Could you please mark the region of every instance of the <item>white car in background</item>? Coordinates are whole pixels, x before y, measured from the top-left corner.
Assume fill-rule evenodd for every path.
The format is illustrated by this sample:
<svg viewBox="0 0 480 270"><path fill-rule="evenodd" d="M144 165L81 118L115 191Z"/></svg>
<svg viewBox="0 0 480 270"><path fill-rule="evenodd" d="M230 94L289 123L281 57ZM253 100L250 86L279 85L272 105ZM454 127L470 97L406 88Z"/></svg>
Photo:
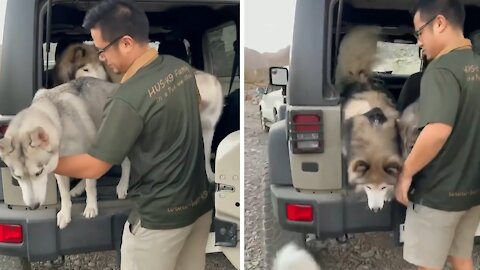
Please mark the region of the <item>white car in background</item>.
<svg viewBox="0 0 480 270"><path fill-rule="evenodd" d="M275 123L279 118L278 114L280 106L284 103L284 97L282 93L283 88L275 86L269 85L264 89L263 94L259 103L260 117L260 123L262 128L265 132L269 131L271 124Z"/></svg>

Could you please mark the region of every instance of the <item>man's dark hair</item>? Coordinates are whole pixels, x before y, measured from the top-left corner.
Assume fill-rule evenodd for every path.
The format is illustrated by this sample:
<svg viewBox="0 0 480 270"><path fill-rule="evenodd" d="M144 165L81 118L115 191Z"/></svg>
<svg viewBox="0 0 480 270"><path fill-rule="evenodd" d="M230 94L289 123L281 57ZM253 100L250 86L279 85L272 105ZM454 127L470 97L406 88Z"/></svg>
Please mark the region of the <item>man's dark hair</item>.
<svg viewBox="0 0 480 270"><path fill-rule="evenodd" d="M422 21L427 21L438 15L442 15L452 24L462 29L463 29L465 20L465 10L463 5L460 1L456 0L419 0L412 11L413 16L418 10L420 12Z"/></svg>
<svg viewBox="0 0 480 270"><path fill-rule="evenodd" d="M144 43L149 41L148 32L149 34L149 24L148 19L144 11L139 8L134 2L126 0L105 0L98 4L88 11L84 19L83 27L89 30L93 28L99 28L102 34L102 38L107 41L111 41L123 35L128 35L137 41Z"/></svg>

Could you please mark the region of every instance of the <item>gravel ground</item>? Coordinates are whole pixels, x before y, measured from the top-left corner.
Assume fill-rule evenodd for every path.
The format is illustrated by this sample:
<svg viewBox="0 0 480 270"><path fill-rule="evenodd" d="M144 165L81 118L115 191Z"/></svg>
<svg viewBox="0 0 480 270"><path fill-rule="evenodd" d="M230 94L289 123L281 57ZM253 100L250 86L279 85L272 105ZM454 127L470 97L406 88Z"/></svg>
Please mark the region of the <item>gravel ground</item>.
<svg viewBox="0 0 480 270"><path fill-rule="evenodd" d="M120 268L116 266L116 259L114 251L109 251L107 252L100 252L66 256L64 267L58 267L48 262L38 262L32 263L32 269L35 270L51 269L66 270L119 270ZM222 253L207 254L206 270L236 270L233 266ZM0 270L21 270L20 264L17 258L5 256L0 256Z"/></svg>
<svg viewBox="0 0 480 270"><path fill-rule="evenodd" d="M265 235L263 227L263 191L264 186L262 179L267 173L266 149L268 137L262 130L259 123L258 105L254 104L250 100L245 102L245 231L245 270L256 269L265 269L263 263L264 249L264 239ZM367 233L350 235L350 240L343 244L333 240L309 243L309 248L312 252L323 269L332 270L359 270L363 269L368 270L406 270L415 268L404 261L402 257L402 248L394 246L393 233L382 232L384 233ZM480 270L480 246L476 245L474 251L475 267ZM253 90L247 90L248 95Z"/></svg>
<svg viewBox="0 0 480 270"><path fill-rule="evenodd" d="M35 270L49 269L70 270L118 270L121 268L116 265L115 251L109 251L107 252L96 252L69 256L65 256L65 263L63 267L59 267L54 264L59 261L58 260L53 263L48 262L38 262L32 263L32 269ZM235 268L222 253L212 253L207 255L207 263L205 269L210 270L234 270ZM22 269L20 266L19 260L16 258L5 256L0 256L0 270L13 270Z"/></svg>
<svg viewBox="0 0 480 270"><path fill-rule="evenodd" d="M258 109L258 105L254 105L247 101L245 103L244 152L244 164L245 210L245 243L245 270L256 269L263 269L263 249L262 244L264 240L263 223L263 186L262 177L267 168L266 157L266 145L268 134L262 131L259 118Z"/></svg>

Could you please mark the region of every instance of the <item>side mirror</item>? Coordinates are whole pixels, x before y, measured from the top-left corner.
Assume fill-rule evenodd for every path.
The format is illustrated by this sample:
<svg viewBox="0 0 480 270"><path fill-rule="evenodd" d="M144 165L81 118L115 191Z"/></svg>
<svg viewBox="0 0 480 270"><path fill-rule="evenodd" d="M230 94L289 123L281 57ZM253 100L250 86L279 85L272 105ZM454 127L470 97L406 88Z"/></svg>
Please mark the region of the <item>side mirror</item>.
<svg viewBox="0 0 480 270"><path fill-rule="evenodd" d="M270 83L271 85L280 86L286 86L288 81L288 69L283 67L270 67L269 72Z"/></svg>

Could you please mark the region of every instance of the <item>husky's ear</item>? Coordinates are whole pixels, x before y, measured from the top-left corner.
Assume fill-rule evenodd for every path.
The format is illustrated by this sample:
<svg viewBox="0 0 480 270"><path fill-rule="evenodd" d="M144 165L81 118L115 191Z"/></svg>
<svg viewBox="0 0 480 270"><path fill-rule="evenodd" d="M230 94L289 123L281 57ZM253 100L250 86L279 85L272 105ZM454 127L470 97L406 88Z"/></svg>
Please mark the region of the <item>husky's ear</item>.
<svg viewBox="0 0 480 270"><path fill-rule="evenodd" d="M30 139L30 147L35 148L35 147L39 147L46 148L49 144L50 143L48 134L45 131L42 127L38 127L31 131L29 135Z"/></svg>
<svg viewBox="0 0 480 270"><path fill-rule="evenodd" d="M61 84L65 83L73 79L74 70L73 65L67 62L65 63L63 63L63 67L58 69L58 71L57 75L58 79Z"/></svg>
<svg viewBox="0 0 480 270"><path fill-rule="evenodd" d="M77 47L76 49L75 47L74 57L73 61L78 61L85 57L87 52L86 53L86 49L82 47Z"/></svg>
<svg viewBox="0 0 480 270"><path fill-rule="evenodd" d="M77 45L78 44L73 44L68 47L62 54L60 58L60 62L58 64L57 73L57 77L60 83L65 83L69 81L74 79L76 68L75 62L79 61L83 57L86 52L82 47Z"/></svg>
<svg viewBox="0 0 480 270"><path fill-rule="evenodd" d="M11 139L7 137L0 139L0 158L2 158L13 151L14 150L13 143L12 139Z"/></svg>

